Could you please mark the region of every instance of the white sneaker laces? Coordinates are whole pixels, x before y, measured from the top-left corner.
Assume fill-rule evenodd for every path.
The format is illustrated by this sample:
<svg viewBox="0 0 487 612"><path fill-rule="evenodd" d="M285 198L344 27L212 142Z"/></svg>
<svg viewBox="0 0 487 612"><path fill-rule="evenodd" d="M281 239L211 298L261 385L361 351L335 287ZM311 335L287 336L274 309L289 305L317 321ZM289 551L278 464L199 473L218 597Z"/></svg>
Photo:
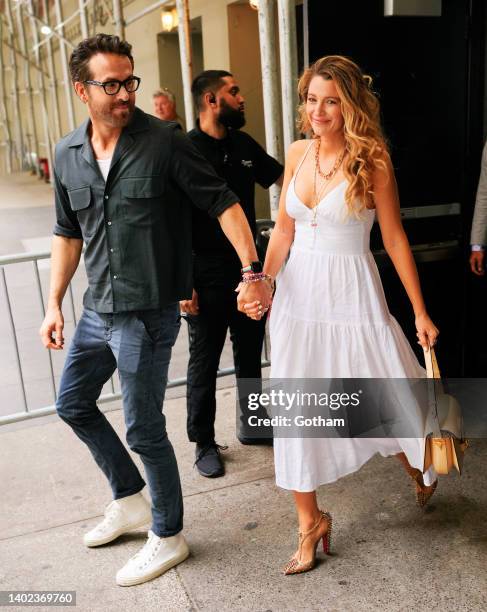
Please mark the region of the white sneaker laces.
<svg viewBox="0 0 487 612"><path fill-rule="evenodd" d="M131 561L138 562L136 561L143 562L138 567L139 570L143 570L149 564L150 564L157 554L160 548L162 539L157 536L153 533L151 531L145 544L130 560Z"/></svg>
<svg viewBox="0 0 487 612"><path fill-rule="evenodd" d="M103 531L110 526L113 521L118 517L120 511L115 501L113 501L105 508L105 516L102 522L98 525L96 529L100 531Z"/></svg>

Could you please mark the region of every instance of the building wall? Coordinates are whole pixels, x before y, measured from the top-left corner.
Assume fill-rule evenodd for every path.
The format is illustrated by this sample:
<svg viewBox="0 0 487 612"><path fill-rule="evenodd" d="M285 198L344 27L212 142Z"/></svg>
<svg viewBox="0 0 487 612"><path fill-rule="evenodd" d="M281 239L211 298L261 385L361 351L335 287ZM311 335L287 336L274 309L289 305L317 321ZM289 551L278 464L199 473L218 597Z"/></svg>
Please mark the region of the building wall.
<svg viewBox="0 0 487 612"><path fill-rule="evenodd" d="M260 50L259 45L254 43L258 40L258 16L256 11L249 8L248 4L234 3L227 6L228 16L228 29L230 64L230 70L235 76L241 88L242 93L245 99L245 103L247 122L244 129L265 148L265 128L263 108L264 101L263 96ZM258 217L269 217L269 203L267 192L257 185L256 190L256 208Z"/></svg>
<svg viewBox="0 0 487 612"><path fill-rule="evenodd" d="M230 62L228 40L229 40L228 29L227 6L231 1L225 0L190 0L190 11L191 17L201 17L202 22L203 40L203 53L205 69L218 67L224 70L230 70Z"/></svg>

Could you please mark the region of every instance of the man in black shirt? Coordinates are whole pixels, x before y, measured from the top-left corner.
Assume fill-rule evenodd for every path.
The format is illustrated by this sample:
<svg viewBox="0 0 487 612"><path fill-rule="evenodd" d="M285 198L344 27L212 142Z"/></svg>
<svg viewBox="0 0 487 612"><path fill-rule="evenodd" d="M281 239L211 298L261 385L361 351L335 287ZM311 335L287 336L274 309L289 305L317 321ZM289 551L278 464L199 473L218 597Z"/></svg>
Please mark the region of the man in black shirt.
<svg viewBox="0 0 487 612"><path fill-rule="evenodd" d="M146 545L117 573L116 582L123 587L149 581L187 558L189 551L183 535L183 501L175 454L167 435L162 407L172 346L179 330L179 301L192 295L191 202L217 219L237 251L244 267L258 262L251 231L237 198L174 123L161 121L135 108L135 93L141 80L133 74L134 63L130 45L116 36L100 34L80 42L70 58L71 75L77 95L87 106L90 118L56 145L54 178L56 214L51 261L51 281L48 305L40 333L46 349L61 350L64 346L62 300L79 263L84 241L88 287L84 297L84 309L67 354L56 405L58 414L87 446L111 485L113 500L106 509L104 520L83 536L86 547L103 546L128 531L153 521ZM107 418L98 409L96 401L115 369L119 371L128 446L141 457L150 489L152 507L141 494L146 482ZM239 295L239 304L260 300L263 310L270 304L270 294L263 281L247 285Z"/></svg>
<svg viewBox="0 0 487 612"><path fill-rule="evenodd" d="M265 329L265 317L259 321L254 321L238 311L235 290L240 278L241 266L228 240L217 223L193 206L193 241L194 287L192 300L181 301L181 311L186 314L189 326L190 348L187 391L188 435L190 440L196 442L196 466L202 476L215 477L225 474L220 455L220 446L216 444L214 426L216 407L215 391L217 370L227 331L230 329L237 378L261 378L261 355ZM197 127L187 135L238 197L255 238L256 227L255 206L255 183L267 188L274 183L281 183L282 165L267 154L253 138L239 129L245 125L244 99L233 76L226 71L210 70L202 73L193 80L192 91L199 116ZM238 436L242 443L253 443L251 439ZM245 394L240 388L239 397Z"/></svg>

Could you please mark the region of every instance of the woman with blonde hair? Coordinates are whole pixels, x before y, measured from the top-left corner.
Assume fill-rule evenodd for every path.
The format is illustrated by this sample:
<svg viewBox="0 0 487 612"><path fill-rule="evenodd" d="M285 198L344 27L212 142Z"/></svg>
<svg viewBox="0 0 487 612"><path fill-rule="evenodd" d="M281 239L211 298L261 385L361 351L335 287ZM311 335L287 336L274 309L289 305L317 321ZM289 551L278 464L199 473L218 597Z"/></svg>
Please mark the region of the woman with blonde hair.
<svg viewBox="0 0 487 612"><path fill-rule="evenodd" d="M271 357L271 379L295 378L423 378L425 374L399 325L389 312L377 268L369 247L370 230L377 216L384 244L412 304L419 343L424 347L433 346L439 333L426 311L415 264L400 218L398 194L393 169L380 126L378 101L371 88L371 81L351 59L339 56L328 56L320 59L304 72L298 84L300 98L299 129L313 138L292 143L288 153L278 217L268 247L263 271L273 278L279 273L270 319ZM420 438L301 438L274 439L276 479L278 486L293 491L299 521L299 548L284 569L286 575L304 572L314 568L317 544L322 540L324 551L329 551L332 522L331 515L318 509L316 487L356 471L378 451L384 456L397 455L415 482L418 503L423 506L436 488L436 476L432 469L423 474L424 440ZM247 314L256 320L263 315L256 302L245 306Z"/></svg>

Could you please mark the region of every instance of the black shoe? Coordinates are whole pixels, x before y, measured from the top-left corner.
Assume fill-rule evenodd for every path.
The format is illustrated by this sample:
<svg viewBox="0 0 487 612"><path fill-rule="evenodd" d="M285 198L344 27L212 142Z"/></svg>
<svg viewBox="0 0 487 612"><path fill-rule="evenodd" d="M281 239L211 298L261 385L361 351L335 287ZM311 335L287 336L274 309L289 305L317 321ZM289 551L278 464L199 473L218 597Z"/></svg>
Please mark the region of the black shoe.
<svg viewBox="0 0 487 612"><path fill-rule="evenodd" d="M267 446L273 446L273 438L254 438L237 435L237 438L242 445L246 445Z"/></svg>
<svg viewBox="0 0 487 612"><path fill-rule="evenodd" d="M220 454L220 450L225 450L229 447L218 445L214 441L204 445L196 444L195 455L196 459L194 464L197 468L199 473L203 476L210 478L220 477L224 475L225 472L223 463Z"/></svg>

